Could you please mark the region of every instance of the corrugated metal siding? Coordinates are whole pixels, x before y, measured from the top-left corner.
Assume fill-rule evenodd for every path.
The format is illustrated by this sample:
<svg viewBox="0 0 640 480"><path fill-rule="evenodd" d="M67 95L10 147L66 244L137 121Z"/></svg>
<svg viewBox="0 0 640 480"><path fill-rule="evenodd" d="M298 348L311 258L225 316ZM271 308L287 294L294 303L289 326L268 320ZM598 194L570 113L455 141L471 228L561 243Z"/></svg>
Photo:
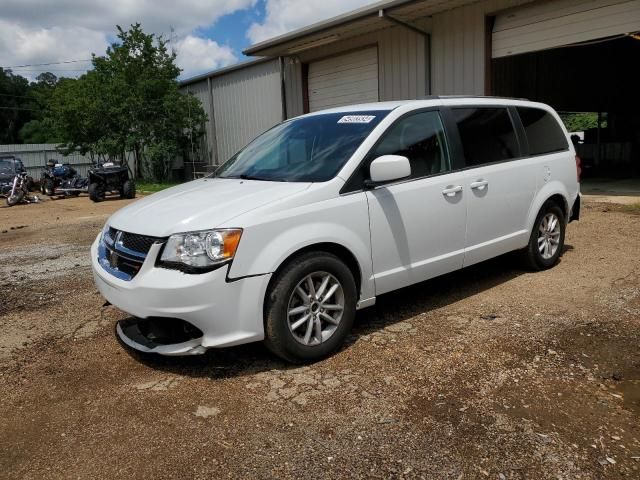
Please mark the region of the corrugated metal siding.
<svg viewBox="0 0 640 480"><path fill-rule="evenodd" d="M302 73L302 65L297 59L289 58L285 58L284 61L285 69L284 73L285 79L285 87L286 107L287 117L292 118L304 114L304 109Z"/></svg>
<svg viewBox="0 0 640 480"><path fill-rule="evenodd" d="M466 6L447 11L433 16L432 43L432 93L438 95L464 94L473 95L485 95L486 29L486 16L505 9L531 2L533 0L485 0Z"/></svg>
<svg viewBox="0 0 640 480"><path fill-rule="evenodd" d="M272 61L249 66L211 79L217 144L218 161L221 163L227 160L241 148L258 135L282 120L282 102L279 61L276 59Z"/></svg>
<svg viewBox="0 0 640 480"><path fill-rule="evenodd" d="M181 88L182 91L193 94L200 101L208 119L213 118L213 113L211 108L211 104L207 79L202 80L185 86ZM200 152L201 160L215 165L216 159L213 125L211 121L207 121L205 128L205 136L200 144L194 147Z"/></svg>
<svg viewBox="0 0 640 480"><path fill-rule="evenodd" d="M60 163L68 163L74 167L80 175L86 176L88 171L92 164L91 158L76 152L72 153L68 156L64 156L60 153L56 151L56 144L17 144L13 145L0 145L0 156L5 155L12 155L21 159L27 169L29 175L36 179L40 178L40 174L49 159L53 159Z"/></svg>
<svg viewBox="0 0 640 480"><path fill-rule="evenodd" d="M379 31L337 42L300 53L297 57L287 59L286 81L287 115L292 117L303 113L303 87L301 63L307 63L369 46L378 46L379 96L380 101L422 98L429 93L429 70L427 40L425 36L403 27L391 27ZM429 19L413 23L423 28L428 28L430 24Z"/></svg>
<svg viewBox="0 0 640 480"><path fill-rule="evenodd" d="M311 112L329 108L357 103L377 102L379 98L378 89L378 53L377 48L373 47L313 62L309 66L308 86L309 90L309 107Z"/></svg>
<svg viewBox="0 0 640 480"><path fill-rule="evenodd" d="M493 29L492 46L492 57L496 58L547 49L640 30L640 0L588 0L557 0L536 3L502 13L498 15Z"/></svg>

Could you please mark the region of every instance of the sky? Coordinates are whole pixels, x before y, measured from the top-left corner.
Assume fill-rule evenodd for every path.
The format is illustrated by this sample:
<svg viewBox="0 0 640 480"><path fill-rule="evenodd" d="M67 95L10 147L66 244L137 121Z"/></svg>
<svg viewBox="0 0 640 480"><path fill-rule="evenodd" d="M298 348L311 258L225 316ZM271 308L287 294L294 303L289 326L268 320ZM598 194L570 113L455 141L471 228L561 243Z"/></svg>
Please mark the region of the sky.
<svg viewBox="0 0 640 480"><path fill-rule="evenodd" d="M145 32L165 35L177 53L177 63L183 70L181 78L186 78L247 60L241 51L250 45L378 1L372 0L107 0L0 0L0 67L12 69L14 73L33 79L42 71L50 71L58 76L78 76L89 68L92 53L102 56L109 44L115 40L116 24L123 27L140 22Z"/></svg>

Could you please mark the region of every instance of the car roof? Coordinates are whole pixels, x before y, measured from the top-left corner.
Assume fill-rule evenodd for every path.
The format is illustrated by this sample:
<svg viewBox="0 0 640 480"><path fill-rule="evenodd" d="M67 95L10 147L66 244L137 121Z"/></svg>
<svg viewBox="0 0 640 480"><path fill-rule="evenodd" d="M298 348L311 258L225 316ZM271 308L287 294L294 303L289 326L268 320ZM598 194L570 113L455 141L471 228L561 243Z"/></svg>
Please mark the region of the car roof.
<svg viewBox="0 0 640 480"><path fill-rule="evenodd" d="M391 111L401 107L406 107L405 110L414 108L423 108L436 105L447 105L451 106L460 105L495 105L526 106L540 108L547 110L551 109L548 105L523 99L510 98L506 97L478 96L450 95L452 96L428 96L421 99L379 102L341 106L324 110L317 111L306 115L309 116L333 113L347 113L371 111Z"/></svg>

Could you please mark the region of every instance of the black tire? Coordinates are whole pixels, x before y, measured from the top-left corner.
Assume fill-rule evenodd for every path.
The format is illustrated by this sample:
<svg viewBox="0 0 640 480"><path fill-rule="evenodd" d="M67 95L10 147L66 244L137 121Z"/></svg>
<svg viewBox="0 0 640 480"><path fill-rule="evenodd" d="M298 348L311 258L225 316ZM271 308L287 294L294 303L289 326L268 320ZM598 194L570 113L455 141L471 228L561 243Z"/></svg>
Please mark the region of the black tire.
<svg viewBox="0 0 640 480"><path fill-rule="evenodd" d="M135 198L136 192L135 184L133 180L129 180L125 181L122 188L121 195L124 198L131 199Z"/></svg>
<svg viewBox="0 0 640 480"><path fill-rule="evenodd" d="M34 186L34 182L33 178L29 176L29 177L26 178L25 187L28 192L34 191L33 190Z"/></svg>
<svg viewBox="0 0 640 480"><path fill-rule="evenodd" d="M557 264L564 248L564 243L566 227L565 215L562 208L552 201L547 201L542 207L539 212L533 227L529 243L524 252L527 265L532 269L536 271L545 270L551 268ZM539 243L541 236L541 226L544 220L549 215L555 215L559 224L559 235L557 235L558 241L557 248L551 257L545 258L540 250Z"/></svg>
<svg viewBox="0 0 640 480"><path fill-rule="evenodd" d="M265 298L264 320L265 324L265 344L270 351L282 358L293 363L305 363L317 361L330 355L338 349L343 343L345 338L351 330L355 316L357 299L357 291L354 277L351 271L338 257L329 253L316 251L303 254L288 263L277 275L272 282ZM325 340L315 345L305 345L296 339L290 328L288 320L288 313L289 303L297 285L309 275L320 272L329 274L341 285L344 304L341 319L332 334Z"/></svg>
<svg viewBox="0 0 640 480"><path fill-rule="evenodd" d="M13 206L19 203L23 200L24 196L24 192L22 190L18 190L14 195L9 196L6 198L6 202L9 207Z"/></svg>
<svg viewBox="0 0 640 480"><path fill-rule="evenodd" d="M105 198L105 193L104 189L102 185L94 182L90 184L88 188L88 192L90 199L94 202L102 202Z"/></svg>
<svg viewBox="0 0 640 480"><path fill-rule="evenodd" d="M53 196L55 193L55 185L53 180L49 178L48 178L44 180L43 187L43 194L45 194L49 196Z"/></svg>

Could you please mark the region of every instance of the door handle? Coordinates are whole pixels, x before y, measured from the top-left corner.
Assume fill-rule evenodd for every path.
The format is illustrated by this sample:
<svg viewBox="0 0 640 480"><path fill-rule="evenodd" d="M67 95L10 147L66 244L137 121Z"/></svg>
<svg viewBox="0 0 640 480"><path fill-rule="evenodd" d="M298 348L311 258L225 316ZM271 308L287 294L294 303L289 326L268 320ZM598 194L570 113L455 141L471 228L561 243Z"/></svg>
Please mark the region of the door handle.
<svg viewBox="0 0 640 480"><path fill-rule="evenodd" d="M446 188L442 191L443 195L450 197L452 197L463 190L462 186L451 186Z"/></svg>
<svg viewBox="0 0 640 480"><path fill-rule="evenodd" d="M489 182L485 180L477 180L479 181L472 182L470 185L471 189L482 190L486 187L488 186Z"/></svg>

